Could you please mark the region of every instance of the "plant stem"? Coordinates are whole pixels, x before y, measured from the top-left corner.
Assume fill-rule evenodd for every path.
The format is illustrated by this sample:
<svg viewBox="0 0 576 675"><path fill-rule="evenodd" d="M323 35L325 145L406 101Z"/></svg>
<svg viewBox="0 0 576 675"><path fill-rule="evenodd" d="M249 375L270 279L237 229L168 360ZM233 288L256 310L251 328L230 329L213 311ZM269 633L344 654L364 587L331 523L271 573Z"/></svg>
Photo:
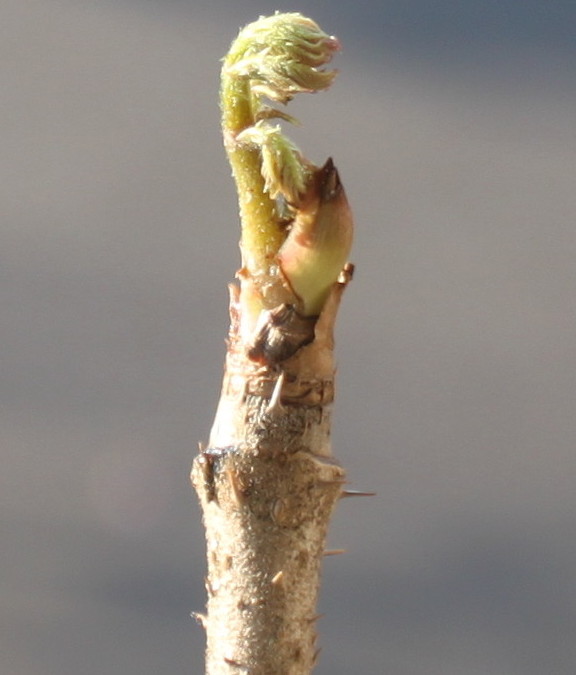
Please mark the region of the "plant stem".
<svg viewBox="0 0 576 675"><path fill-rule="evenodd" d="M238 189L242 225L240 286L231 285L230 326L223 387L208 445L195 459L191 477L202 507L207 543L207 616L196 615L207 631L206 674L211 675L246 673L253 675L308 675L312 670L317 656L315 624L320 571L330 514L343 492L345 473L331 457L330 428L334 386L333 328L342 292L352 276L352 265L344 264L351 245L352 220L343 189L331 160L320 169L304 158L278 128L267 124L268 119L288 116L263 104L262 97L286 103L294 93L326 89L334 75L319 69L329 60L338 43L300 14L277 14L248 25L233 44L223 66L221 97L224 141Z"/></svg>
<svg viewBox="0 0 576 675"><path fill-rule="evenodd" d="M228 157L237 187L241 220L244 225L242 233L242 247L243 265L251 276L270 275L270 266L274 256L285 238L285 234L280 225L275 201L265 192L265 182L261 172L261 153L257 146L237 143L237 135L257 123L252 96L248 79L225 75L226 71L234 62L233 56L229 56L224 64L221 91L222 113L222 127Z"/></svg>

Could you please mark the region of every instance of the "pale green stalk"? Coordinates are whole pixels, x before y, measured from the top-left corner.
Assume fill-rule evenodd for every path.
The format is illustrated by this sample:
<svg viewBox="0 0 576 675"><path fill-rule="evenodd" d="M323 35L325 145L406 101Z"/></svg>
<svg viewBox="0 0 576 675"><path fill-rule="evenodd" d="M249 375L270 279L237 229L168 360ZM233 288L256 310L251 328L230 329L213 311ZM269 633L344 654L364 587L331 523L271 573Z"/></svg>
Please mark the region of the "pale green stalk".
<svg viewBox="0 0 576 675"><path fill-rule="evenodd" d="M312 180L319 169L306 159L273 120L295 121L283 111L266 104L264 98L284 105L297 93L313 93L329 87L337 73L323 69L339 46L336 39L327 35L313 21L295 13L264 17L244 28L232 45L222 68L221 93L222 124L225 146L237 186L242 228L241 244L242 268L240 275L243 284L241 301L245 310L243 318L246 334L253 330L262 310L270 310L284 302L294 304L306 314L310 307L319 311L321 303L308 303L300 294L307 284L302 282L302 267L306 267L305 251L298 249L298 261L293 260L294 246L289 257L284 250L282 258L292 270L297 269L298 289L282 268L278 253L289 236L289 224L297 220L303 199L307 202L307 219L312 227L316 213L310 211L310 202L318 195L306 193L310 188L317 189ZM340 244L338 227L328 229L330 235L319 237L332 249L340 247L343 251L333 263L330 257L325 288L335 282L350 248L350 232ZM316 250L313 277L326 278L326 266L319 264ZM324 217L325 223L333 219Z"/></svg>

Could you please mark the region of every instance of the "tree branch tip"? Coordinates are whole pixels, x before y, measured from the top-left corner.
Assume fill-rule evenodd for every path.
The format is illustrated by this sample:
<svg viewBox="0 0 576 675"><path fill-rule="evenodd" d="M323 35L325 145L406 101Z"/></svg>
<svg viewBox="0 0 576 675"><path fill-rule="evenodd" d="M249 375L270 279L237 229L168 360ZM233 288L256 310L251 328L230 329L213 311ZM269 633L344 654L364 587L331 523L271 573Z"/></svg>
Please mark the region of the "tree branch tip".
<svg viewBox="0 0 576 675"><path fill-rule="evenodd" d="M268 123L276 119L294 123L299 122L283 110L269 104L270 100L284 105L300 93L315 93L329 88L338 71L325 68L340 47L339 41L322 30L317 23L297 12L279 13L262 17L241 29L224 60L221 84L222 127L224 143L238 188L242 229L241 247L243 263L255 288L248 301L254 311L259 303L262 309L269 309L275 306L270 299L283 297L292 302L299 297L299 289L290 291L277 273L281 260L276 255L289 235L285 224L287 214L293 219L310 186L317 182L314 176L333 178L340 188L336 170L331 159L321 168L315 167L284 134L280 126ZM335 220L333 228L328 228L327 255L320 256L317 268L318 283L314 281L314 272L307 272L304 281L289 261L288 284L295 273L307 295L301 302L307 316L315 313L339 272L337 248L347 248L349 235L339 236L340 228ZM330 216L323 207L320 222L329 220ZM321 232L314 236L323 237Z"/></svg>
<svg viewBox="0 0 576 675"><path fill-rule="evenodd" d="M339 497L371 495L346 489L345 471L333 456L330 435L334 386L334 327L342 292L353 276L354 266L348 262L354 227L351 211L332 156L321 167L313 163L283 134L289 123L299 123L282 107L299 93L315 93L328 88L337 74L328 64L341 44L300 13L274 13L242 28L223 62L220 95L224 143L237 187L241 226L241 263L234 282L229 285L229 327L225 370L220 399L207 444L200 441L192 470L192 482L200 499L207 541L206 614L192 611L191 615L207 632L206 675L230 673L309 673L319 658L316 605L323 557L341 555L347 550L327 548L327 528Z"/></svg>

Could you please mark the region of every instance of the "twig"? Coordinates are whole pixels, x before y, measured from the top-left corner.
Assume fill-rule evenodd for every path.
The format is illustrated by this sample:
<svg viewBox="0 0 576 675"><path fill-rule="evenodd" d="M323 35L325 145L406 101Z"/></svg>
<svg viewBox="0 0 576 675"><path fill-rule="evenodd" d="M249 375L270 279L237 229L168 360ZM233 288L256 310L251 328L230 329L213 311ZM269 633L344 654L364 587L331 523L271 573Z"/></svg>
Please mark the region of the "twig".
<svg viewBox="0 0 576 675"><path fill-rule="evenodd" d="M322 557L341 551L325 551L325 538L331 512L344 491L345 473L330 455L330 420L334 389L333 328L342 292L351 279L353 268L346 262L352 241L352 216L333 160L320 167L307 160L271 119L292 120L285 112L268 106L263 98L285 105L296 93L312 93L329 87L336 73L323 69L339 46L336 39L325 34L314 22L298 14L276 14L246 26L232 45L222 69L221 101L224 142L237 185L242 226L242 267L238 273L239 286L231 285L230 328L223 387L208 447L200 451L193 464L192 481L200 499L206 531L209 593L206 616L196 615L207 631L206 675L227 675L244 672L253 675L306 675L312 671L316 656L316 605Z"/></svg>

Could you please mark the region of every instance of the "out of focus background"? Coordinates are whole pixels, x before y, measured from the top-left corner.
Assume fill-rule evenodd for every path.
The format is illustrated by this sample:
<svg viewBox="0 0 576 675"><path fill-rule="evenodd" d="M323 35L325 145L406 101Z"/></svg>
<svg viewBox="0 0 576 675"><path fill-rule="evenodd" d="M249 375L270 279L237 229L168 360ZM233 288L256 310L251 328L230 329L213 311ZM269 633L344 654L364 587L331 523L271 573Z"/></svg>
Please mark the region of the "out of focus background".
<svg viewBox="0 0 576 675"><path fill-rule="evenodd" d="M335 64L342 72L330 92L294 101L289 110L304 122L290 133L314 161L334 156L356 214L356 275L345 297L338 330L339 386L333 445L355 489L377 490L377 497L340 504L329 540L349 553L325 561L319 675L573 675L576 668L576 40L576 5L570 0L388 0L261 2L178 0L4 0L1 19L0 346L0 646L2 675L202 675L204 635L188 614L204 607L204 546L200 515L187 476L198 442L207 438L219 392L227 319L227 285L239 263L236 196L220 141L217 96L220 60L240 26L277 9L307 13L344 44Z"/></svg>

